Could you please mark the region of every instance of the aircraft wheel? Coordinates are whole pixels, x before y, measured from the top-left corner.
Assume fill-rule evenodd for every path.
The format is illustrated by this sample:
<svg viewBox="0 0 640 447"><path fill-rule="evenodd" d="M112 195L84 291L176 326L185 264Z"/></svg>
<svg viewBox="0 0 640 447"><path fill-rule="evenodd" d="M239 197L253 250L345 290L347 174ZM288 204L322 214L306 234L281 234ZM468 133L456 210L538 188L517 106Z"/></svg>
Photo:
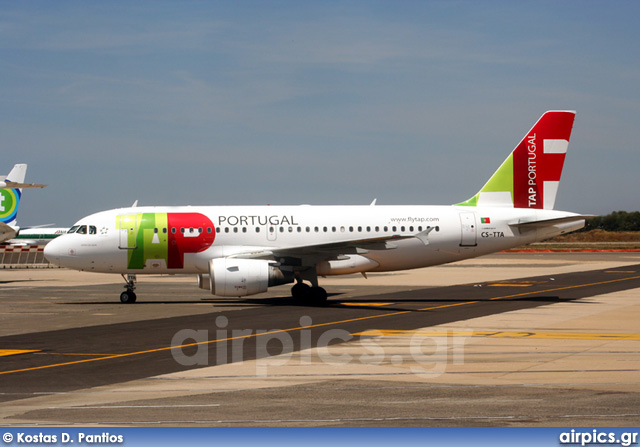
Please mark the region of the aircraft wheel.
<svg viewBox="0 0 640 447"><path fill-rule="evenodd" d="M132 291L125 291L121 293L120 297L120 301L125 304L134 303L136 302L136 294Z"/></svg>
<svg viewBox="0 0 640 447"><path fill-rule="evenodd" d="M291 293L293 298L298 299L303 299L309 296L311 288L310 286L301 282L296 284L291 288Z"/></svg>
<svg viewBox="0 0 640 447"><path fill-rule="evenodd" d="M310 293L309 298L312 305L320 306L325 305L328 297L327 293L325 289L321 287L310 287Z"/></svg>

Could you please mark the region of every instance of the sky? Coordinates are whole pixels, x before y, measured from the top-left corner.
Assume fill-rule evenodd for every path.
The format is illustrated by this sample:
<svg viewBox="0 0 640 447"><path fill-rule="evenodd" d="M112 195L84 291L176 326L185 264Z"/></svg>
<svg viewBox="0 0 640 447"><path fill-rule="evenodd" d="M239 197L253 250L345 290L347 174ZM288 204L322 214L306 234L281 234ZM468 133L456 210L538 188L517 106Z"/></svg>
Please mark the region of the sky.
<svg viewBox="0 0 640 447"><path fill-rule="evenodd" d="M632 1L283 1L39 1L19 2L0 0L0 148L5 175L15 163L28 163L27 182L49 184L44 190L24 190L17 222L22 226L49 224L67 227L85 215L138 202L142 205L227 205L368 204L376 197L378 205L447 205L467 200L478 191L545 110L577 110L577 114L555 209L591 214L638 210L640 152L637 131L640 121L640 26L640 2Z"/></svg>

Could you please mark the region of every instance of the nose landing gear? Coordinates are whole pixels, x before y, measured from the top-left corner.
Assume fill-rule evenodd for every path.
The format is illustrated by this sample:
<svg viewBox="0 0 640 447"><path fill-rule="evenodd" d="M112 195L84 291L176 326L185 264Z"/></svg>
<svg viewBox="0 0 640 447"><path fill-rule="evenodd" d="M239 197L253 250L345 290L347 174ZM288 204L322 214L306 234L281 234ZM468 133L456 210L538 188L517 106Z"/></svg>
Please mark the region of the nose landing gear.
<svg viewBox="0 0 640 447"><path fill-rule="evenodd" d="M121 293L120 297L120 301L126 304L135 303L137 298L134 292L135 288L136 288L135 284L137 279L135 274L129 274L125 277L123 273L122 275L121 275L127 284L123 287L127 290Z"/></svg>

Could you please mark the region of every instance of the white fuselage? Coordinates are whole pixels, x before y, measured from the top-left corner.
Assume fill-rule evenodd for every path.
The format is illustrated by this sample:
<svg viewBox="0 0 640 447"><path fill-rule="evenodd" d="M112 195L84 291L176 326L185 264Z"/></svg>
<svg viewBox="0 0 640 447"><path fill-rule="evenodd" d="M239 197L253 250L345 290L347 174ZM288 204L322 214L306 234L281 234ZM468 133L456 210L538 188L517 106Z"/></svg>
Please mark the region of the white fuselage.
<svg viewBox="0 0 640 447"><path fill-rule="evenodd" d="M482 255L541 240L581 228L584 221L543 226L517 227L519 223L564 218L575 214L561 211L506 208L492 208L452 206L301 206L158 207L141 207L117 209L94 214L80 220L71 232L50 242L45 249L45 255L54 264L79 270L109 273L153 274L158 273L207 273L211 259L275 252L274 261L278 263L277 250L298 248L315 266L320 276L362 272L379 272L410 269L446 263ZM362 248L335 259L330 254L331 246L348 242L356 248L362 240ZM426 239L413 236L430 229Z"/></svg>

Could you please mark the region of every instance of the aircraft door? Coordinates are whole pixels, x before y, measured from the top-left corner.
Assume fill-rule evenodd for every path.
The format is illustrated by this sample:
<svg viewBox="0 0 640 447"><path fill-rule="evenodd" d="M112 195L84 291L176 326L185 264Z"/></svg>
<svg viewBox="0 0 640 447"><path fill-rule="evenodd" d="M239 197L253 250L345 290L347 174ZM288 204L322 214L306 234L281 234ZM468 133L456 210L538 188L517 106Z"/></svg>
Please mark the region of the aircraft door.
<svg viewBox="0 0 640 447"><path fill-rule="evenodd" d="M471 212L462 212L459 214L461 223L461 239L460 246L477 246L477 229L475 213Z"/></svg>
<svg viewBox="0 0 640 447"><path fill-rule="evenodd" d="M119 249L133 249L137 248L136 243L136 215L119 215L118 218L119 240Z"/></svg>

